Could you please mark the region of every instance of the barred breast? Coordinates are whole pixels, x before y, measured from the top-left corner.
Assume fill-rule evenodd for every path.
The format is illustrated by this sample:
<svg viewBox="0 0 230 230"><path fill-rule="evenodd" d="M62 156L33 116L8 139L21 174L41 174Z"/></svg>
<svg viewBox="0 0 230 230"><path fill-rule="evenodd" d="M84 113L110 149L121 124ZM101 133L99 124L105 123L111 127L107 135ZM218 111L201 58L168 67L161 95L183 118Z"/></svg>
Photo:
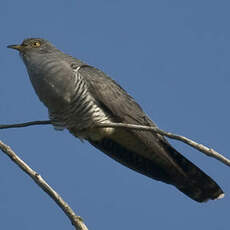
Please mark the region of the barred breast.
<svg viewBox="0 0 230 230"><path fill-rule="evenodd" d="M73 74L74 79L73 83L74 87L74 93L68 106L59 112L57 113L50 113L51 120L54 120L54 124L56 129L65 128L69 129L72 134L81 139L89 138L93 140L99 140L104 137L112 134L114 130L113 128L95 128L96 124L103 123L112 122L112 120L108 114L103 110L88 90L87 84L79 72L80 66L75 66L73 63L71 66L73 70L74 76Z"/></svg>

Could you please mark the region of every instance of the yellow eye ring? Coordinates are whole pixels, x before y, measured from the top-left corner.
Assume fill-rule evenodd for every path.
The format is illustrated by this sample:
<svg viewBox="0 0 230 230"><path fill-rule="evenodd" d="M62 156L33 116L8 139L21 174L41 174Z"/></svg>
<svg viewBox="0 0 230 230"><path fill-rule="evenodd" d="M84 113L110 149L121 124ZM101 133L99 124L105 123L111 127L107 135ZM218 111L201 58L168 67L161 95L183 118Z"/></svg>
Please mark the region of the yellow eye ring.
<svg viewBox="0 0 230 230"><path fill-rule="evenodd" d="M40 42L37 41L33 43L33 46L36 47L40 47L41 43L40 45Z"/></svg>

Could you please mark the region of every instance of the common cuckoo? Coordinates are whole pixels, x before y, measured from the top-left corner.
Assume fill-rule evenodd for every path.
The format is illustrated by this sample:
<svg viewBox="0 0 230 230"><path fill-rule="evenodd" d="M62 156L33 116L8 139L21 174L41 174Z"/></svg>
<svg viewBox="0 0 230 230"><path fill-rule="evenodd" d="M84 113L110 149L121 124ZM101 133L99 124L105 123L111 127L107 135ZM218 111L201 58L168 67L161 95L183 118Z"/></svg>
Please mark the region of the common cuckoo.
<svg viewBox="0 0 230 230"><path fill-rule="evenodd" d="M209 199L215 199L222 198L224 194L221 188L207 175L173 148L164 137L158 134L145 131L141 131L118 128L96 128L97 124L112 122L149 126L156 126L127 92L107 75L98 69L62 52L46 40L38 38L30 38L23 41L21 45L11 45L7 47L18 50L23 60L26 67L33 86L40 100L47 106L51 120L56 129L68 129L74 136L87 141L110 157L124 165L134 170L151 178L173 185L189 197L199 202L203 202Z"/></svg>

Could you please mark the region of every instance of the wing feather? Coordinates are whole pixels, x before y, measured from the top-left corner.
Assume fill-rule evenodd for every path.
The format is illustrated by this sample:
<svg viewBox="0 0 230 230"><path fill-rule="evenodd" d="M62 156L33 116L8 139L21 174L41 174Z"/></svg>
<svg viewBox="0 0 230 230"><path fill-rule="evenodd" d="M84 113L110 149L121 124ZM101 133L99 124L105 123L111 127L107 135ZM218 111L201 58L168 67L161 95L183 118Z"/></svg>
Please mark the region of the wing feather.
<svg viewBox="0 0 230 230"><path fill-rule="evenodd" d="M85 65L79 69L79 74L81 74L88 84L88 88L91 93L96 100L103 109L109 113L115 122L120 122L129 124L133 124L149 126L156 126L156 124L152 122L142 109L128 93L119 85L113 80L104 73L98 69L87 65ZM171 175L178 175L178 171L180 174L184 174L183 171L174 160L175 156L170 154L168 148L169 144L166 139L162 136L158 134L151 132L131 130L131 128L128 132L127 138L130 138L130 135L136 138L136 142L139 143L142 152L138 153L145 155L148 159L153 160L163 168L169 171ZM135 143L135 148L137 145Z"/></svg>

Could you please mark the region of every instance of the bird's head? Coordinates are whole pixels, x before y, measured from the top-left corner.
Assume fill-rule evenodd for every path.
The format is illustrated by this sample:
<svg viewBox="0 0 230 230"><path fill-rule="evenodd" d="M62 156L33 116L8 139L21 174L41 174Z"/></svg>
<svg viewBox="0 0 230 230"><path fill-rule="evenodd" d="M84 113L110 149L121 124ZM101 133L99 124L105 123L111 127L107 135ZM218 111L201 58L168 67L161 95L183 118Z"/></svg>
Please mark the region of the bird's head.
<svg viewBox="0 0 230 230"><path fill-rule="evenodd" d="M29 39L25 39L20 45L12 45L6 46L9 48L18 50L22 55L28 53L28 52L43 53L47 53L56 48L51 44L51 43L44 39L38 38L27 38Z"/></svg>

